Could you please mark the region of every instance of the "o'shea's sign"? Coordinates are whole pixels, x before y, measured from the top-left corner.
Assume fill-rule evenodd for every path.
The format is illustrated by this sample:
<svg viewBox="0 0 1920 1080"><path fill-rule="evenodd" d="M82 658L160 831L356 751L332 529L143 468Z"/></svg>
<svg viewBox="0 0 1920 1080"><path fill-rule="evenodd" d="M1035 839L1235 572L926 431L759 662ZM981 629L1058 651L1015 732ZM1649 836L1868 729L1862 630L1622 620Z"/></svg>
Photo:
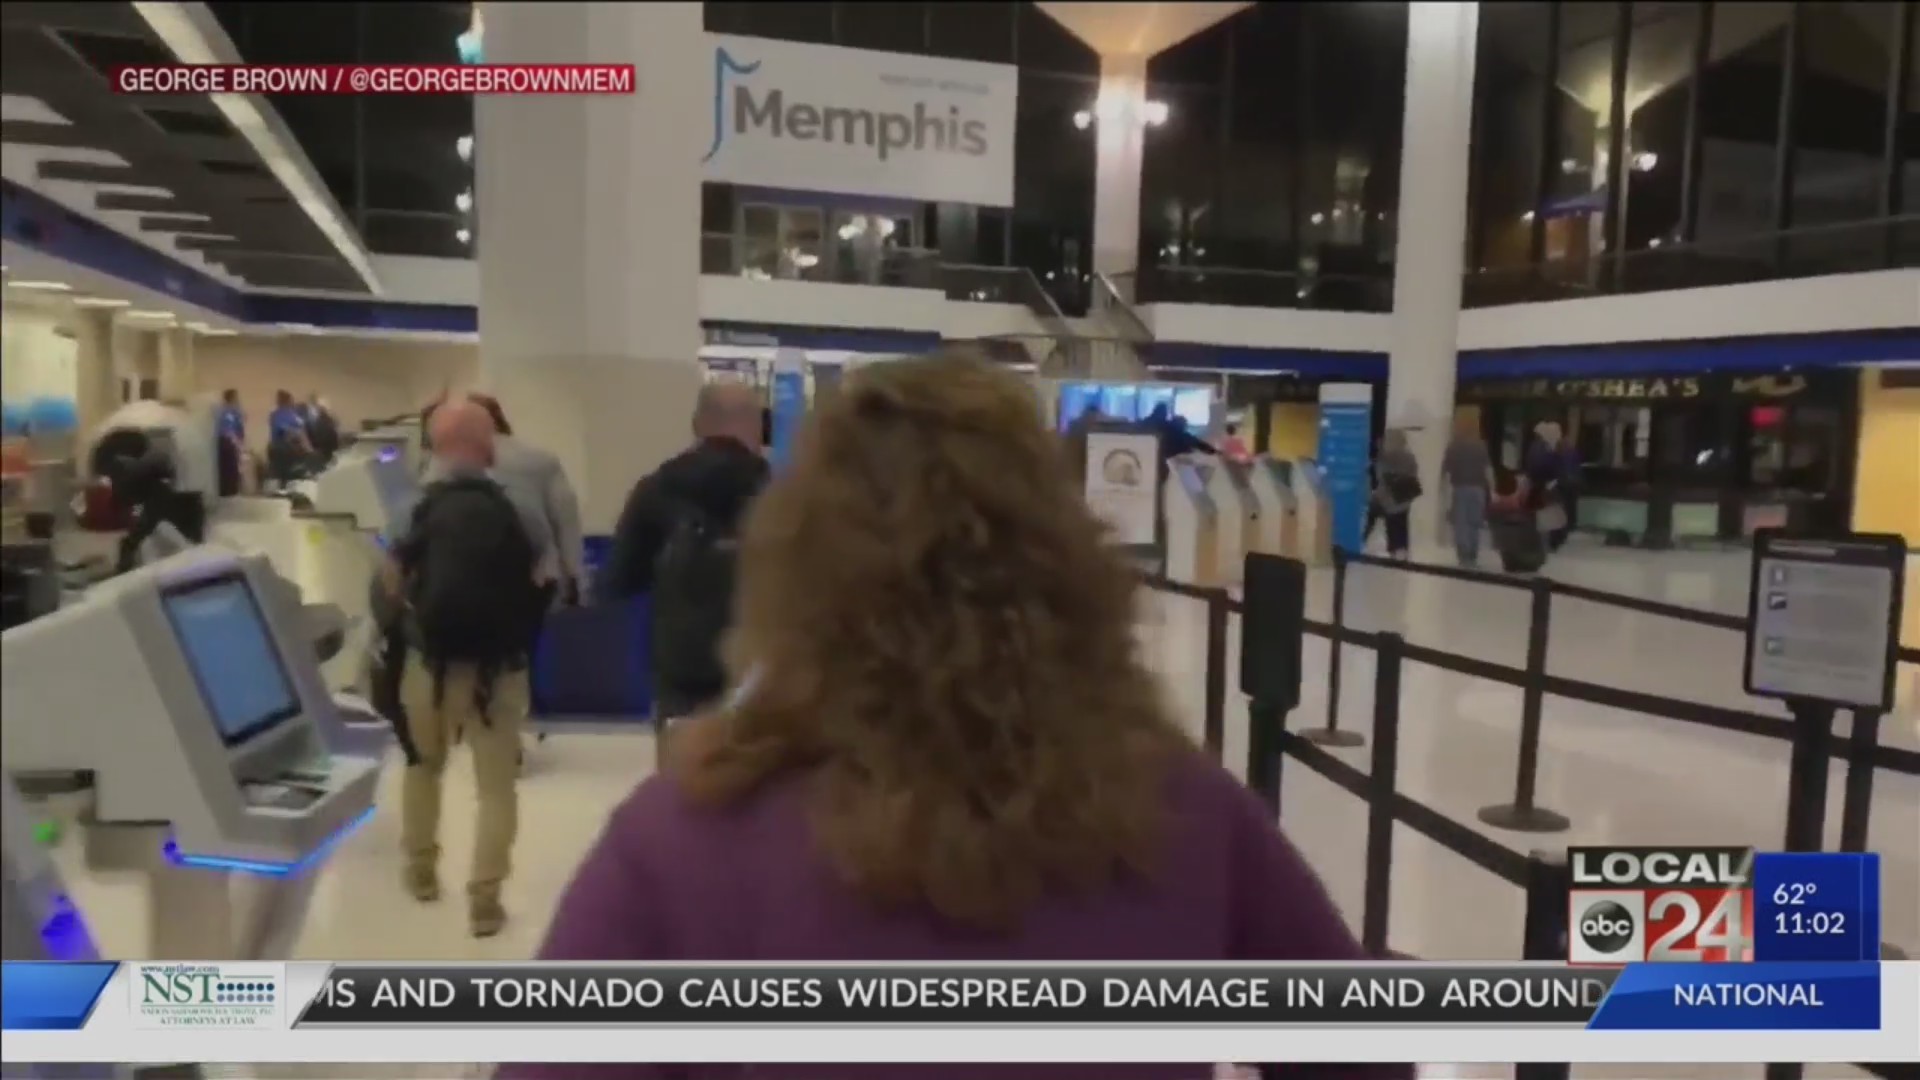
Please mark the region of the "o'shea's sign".
<svg viewBox="0 0 1920 1080"><path fill-rule="evenodd" d="M1646 961L1712 963L1752 961L1754 944L1753 851L1742 847L1570 847L1568 962L1577 964L1616 965Z"/></svg>

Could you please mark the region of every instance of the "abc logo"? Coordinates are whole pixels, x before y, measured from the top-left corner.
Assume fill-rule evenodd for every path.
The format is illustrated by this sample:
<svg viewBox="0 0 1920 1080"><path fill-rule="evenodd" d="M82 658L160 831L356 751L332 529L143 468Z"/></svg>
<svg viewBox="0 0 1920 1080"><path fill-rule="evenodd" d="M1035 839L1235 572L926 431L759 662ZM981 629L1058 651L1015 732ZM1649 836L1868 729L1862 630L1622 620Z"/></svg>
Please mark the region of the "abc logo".
<svg viewBox="0 0 1920 1080"><path fill-rule="evenodd" d="M1635 938L1636 920L1632 912L1620 904L1609 900L1602 900L1589 905L1580 916L1575 930L1581 942L1595 954L1610 955L1618 953L1627 947Z"/></svg>

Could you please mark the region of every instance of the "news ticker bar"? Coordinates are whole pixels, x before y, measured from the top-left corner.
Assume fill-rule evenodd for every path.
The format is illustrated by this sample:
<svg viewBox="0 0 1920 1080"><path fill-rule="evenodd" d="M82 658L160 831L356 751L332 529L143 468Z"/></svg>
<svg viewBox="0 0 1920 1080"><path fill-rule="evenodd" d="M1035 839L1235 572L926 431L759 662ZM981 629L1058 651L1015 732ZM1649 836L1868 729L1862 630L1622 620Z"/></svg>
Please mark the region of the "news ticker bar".
<svg viewBox="0 0 1920 1080"><path fill-rule="evenodd" d="M1586 1027L1595 1030L1878 1030L1881 1022L1881 965L1859 963L1637 964L1615 969L1540 964L1172 965L585 965L40 964L8 963L0 996L6 1030L88 1030L104 1008L136 1028L215 1023L255 1029L320 1028L827 1026L924 1028L954 1025L1001 1027L1365 1026Z"/></svg>
<svg viewBox="0 0 1920 1080"><path fill-rule="evenodd" d="M163 64L159 65L122 65L111 68L110 81L115 93L149 95L234 93L323 95L330 94L480 95L493 94L607 95L634 94L637 74L633 64L312 64L290 65L227 64Z"/></svg>

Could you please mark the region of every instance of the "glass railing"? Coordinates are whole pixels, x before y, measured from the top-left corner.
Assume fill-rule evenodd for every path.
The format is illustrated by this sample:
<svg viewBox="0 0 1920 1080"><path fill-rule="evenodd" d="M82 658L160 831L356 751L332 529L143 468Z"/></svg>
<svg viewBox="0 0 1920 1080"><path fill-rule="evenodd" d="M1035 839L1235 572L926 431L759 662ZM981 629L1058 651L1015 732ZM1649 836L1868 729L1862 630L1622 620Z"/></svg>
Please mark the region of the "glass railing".
<svg viewBox="0 0 1920 1080"><path fill-rule="evenodd" d="M975 341L991 357L1004 363L1032 367L1039 376L1050 378L1086 378L1107 380L1136 381L1148 378L1151 372L1132 341L1116 338L1063 333L1031 335L1000 335Z"/></svg>
<svg viewBox="0 0 1920 1080"><path fill-rule="evenodd" d="M1140 304L1168 303L1303 309L1356 312L1390 312L1393 292L1391 276L1368 276L1212 266L1155 266L1140 268L1133 284L1134 302Z"/></svg>
<svg viewBox="0 0 1920 1080"><path fill-rule="evenodd" d="M1537 265L1469 271L1463 282L1463 305L1472 308L1618 294L1630 294L1823 276L1920 265L1920 214L1881 221L1801 228L1780 233L1639 249L1619 254L1597 253L1586 257L1555 259Z"/></svg>
<svg viewBox="0 0 1920 1080"><path fill-rule="evenodd" d="M974 302L1013 304L1027 308L1050 334L1066 336L1071 333L1060 306L1029 269L1024 268L965 264L941 264L938 271L940 283L948 299Z"/></svg>
<svg viewBox="0 0 1920 1080"><path fill-rule="evenodd" d="M917 288L940 288L938 253L927 249L896 247L848 251L811 245L783 248L729 234L706 233L701 238L701 272L705 274L737 276L763 280L784 280Z"/></svg>

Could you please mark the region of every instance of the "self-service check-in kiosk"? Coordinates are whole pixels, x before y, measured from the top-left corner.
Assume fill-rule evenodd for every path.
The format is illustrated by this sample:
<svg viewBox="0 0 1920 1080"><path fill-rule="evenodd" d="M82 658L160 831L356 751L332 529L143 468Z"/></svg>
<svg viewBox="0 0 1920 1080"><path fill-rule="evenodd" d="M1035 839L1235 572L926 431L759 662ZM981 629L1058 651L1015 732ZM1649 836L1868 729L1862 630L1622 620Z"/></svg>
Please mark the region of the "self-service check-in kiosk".
<svg viewBox="0 0 1920 1080"><path fill-rule="evenodd" d="M150 959L230 960L286 956L300 927L318 865L341 839L370 816L381 758L337 752L329 731L340 723L292 597L259 555L233 555L205 545L101 583L73 604L4 635L4 724L0 733L7 768L19 774L66 774L85 778L92 806L81 815L90 867L143 870L147 876Z"/></svg>
<svg viewBox="0 0 1920 1080"><path fill-rule="evenodd" d="M1170 482L1165 489L1166 539L1166 575L1173 580L1209 586L1220 582L1218 527L1219 512L1209 492L1208 463L1177 459L1170 464Z"/></svg>
<svg viewBox="0 0 1920 1080"><path fill-rule="evenodd" d="M1262 454L1254 460L1250 469L1250 484L1260 511L1254 540L1249 546L1249 551L1292 558L1299 558L1299 508L1292 477L1293 462Z"/></svg>
<svg viewBox="0 0 1920 1080"><path fill-rule="evenodd" d="M1220 512L1216 540L1220 547L1217 565L1221 568L1221 584L1239 584L1244 558L1248 551L1256 550L1259 535L1260 509L1252 486L1250 466L1223 457L1207 462L1213 468L1208 478L1210 495Z"/></svg>
<svg viewBox="0 0 1920 1080"><path fill-rule="evenodd" d="M1293 463L1291 477L1297 511L1297 533L1299 548L1295 556L1310 565L1326 565L1332 560L1332 515L1324 485L1324 473L1315 460L1302 458Z"/></svg>

